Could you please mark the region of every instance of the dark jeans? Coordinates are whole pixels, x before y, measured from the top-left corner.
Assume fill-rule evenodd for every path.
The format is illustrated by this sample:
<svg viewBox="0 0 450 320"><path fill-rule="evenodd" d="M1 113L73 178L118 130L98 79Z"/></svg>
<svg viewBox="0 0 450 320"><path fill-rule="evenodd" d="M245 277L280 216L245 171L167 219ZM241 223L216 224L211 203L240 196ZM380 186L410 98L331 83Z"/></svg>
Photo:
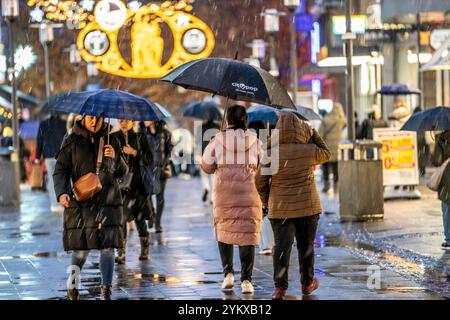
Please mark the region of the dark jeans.
<svg viewBox="0 0 450 320"><path fill-rule="evenodd" d="M334 182L338 182L338 162L327 162L322 165L323 174L323 178L325 182L328 182L329 180L329 174L332 172L334 176Z"/></svg>
<svg viewBox="0 0 450 320"><path fill-rule="evenodd" d="M255 246L239 246L239 252L241 264L241 282L247 280L251 282L252 278L252 272L254 263L255 253ZM225 276L229 273L234 273L233 264L233 245L218 242L218 245L222 263L223 268L223 272Z"/></svg>
<svg viewBox="0 0 450 320"><path fill-rule="evenodd" d="M319 218L319 214L303 218L281 219L270 219L274 234L275 242L273 257L274 279L276 288L288 289L288 271L292 246L295 238L297 242L298 257L299 261L302 285L309 285L312 281L314 277L314 241L317 229Z"/></svg>
<svg viewBox="0 0 450 320"><path fill-rule="evenodd" d="M156 195L156 209L155 224L156 228L160 227L161 225L162 214L164 209L165 200L165 196L164 196L167 180L168 179L163 179L159 182L161 183L161 191L160 193Z"/></svg>

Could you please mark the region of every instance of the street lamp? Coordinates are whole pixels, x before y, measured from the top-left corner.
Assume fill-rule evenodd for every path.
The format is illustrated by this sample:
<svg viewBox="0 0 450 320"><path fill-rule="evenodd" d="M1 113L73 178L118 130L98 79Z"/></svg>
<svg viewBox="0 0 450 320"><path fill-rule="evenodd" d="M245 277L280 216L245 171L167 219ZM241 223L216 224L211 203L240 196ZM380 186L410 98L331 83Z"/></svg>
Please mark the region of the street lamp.
<svg viewBox="0 0 450 320"><path fill-rule="evenodd" d="M290 56L292 91L294 104L298 103L297 102L298 81L297 68L297 44L295 28L295 15L296 11L300 5L300 0L284 0L284 5L288 8L289 12L289 19L291 43L291 52Z"/></svg>
<svg viewBox="0 0 450 320"><path fill-rule="evenodd" d="M49 48L49 44L53 41L54 37L53 32L53 26L49 23L41 23L39 29L39 39L44 49L44 55L45 73L46 93L46 97L49 98L51 94L51 87L50 73L49 58L49 54L48 50Z"/></svg>
<svg viewBox="0 0 450 320"><path fill-rule="evenodd" d="M279 29L279 17L286 14L280 12L276 9L267 9L261 14L264 18L264 26L265 32L269 34L270 58L270 73L275 77L279 77L279 72L276 60L275 53L275 36Z"/></svg>
<svg viewBox="0 0 450 320"><path fill-rule="evenodd" d="M79 73L81 62L81 56L76 44L71 44L69 48L69 60L71 64L75 66L76 78L76 91L80 91L80 87L79 82L80 84L79 77Z"/></svg>
<svg viewBox="0 0 450 320"><path fill-rule="evenodd" d="M9 51L8 68L7 73L11 74L11 103L13 111L12 125L13 129L13 146L14 152L11 158L14 167L15 175L15 181L10 182L15 184L15 191L18 201L16 205L20 204L20 194L19 190L20 182L20 174L19 157L20 153L19 132L18 109L16 98L17 85L16 83L15 66L14 55L15 51L14 34L13 30L14 22L19 17L19 0L2 0L2 16L7 22L9 30L9 45L10 49Z"/></svg>

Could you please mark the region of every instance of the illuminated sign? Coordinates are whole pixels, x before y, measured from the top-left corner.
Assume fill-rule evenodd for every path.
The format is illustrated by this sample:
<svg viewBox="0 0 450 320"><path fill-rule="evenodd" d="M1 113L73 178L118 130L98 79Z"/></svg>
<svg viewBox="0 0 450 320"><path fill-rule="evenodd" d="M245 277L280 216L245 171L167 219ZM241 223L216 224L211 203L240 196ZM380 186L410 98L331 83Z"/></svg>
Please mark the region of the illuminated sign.
<svg viewBox="0 0 450 320"><path fill-rule="evenodd" d="M365 15L352 15L351 22L351 28L353 33L358 34L364 34L368 24L367 16ZM332 19L332 30L333 34L338 35L342 35L346 33L346 20L345 16L333 16Z"/></svg>
<svg viewBox="0 0 450 320"><path fill-rule="evenodd" d="M318 22L314 22L313 25L313 29L310 31L311 35L311 61L314 65L318 62L318 57L320 53L321 46L320 39L320 25Z"/></svg>
<svg viewBox="0 0 450 320"><path fill-rule="evenodd" d="M76 28L80 30L77 39L77 46L83 59L89 63L95 63L96 68L103 72L118 76L134 78L160 78L183 63L211 56L215 43L214 34L207 24L189 12L194 8L184 0L177 1L151 2L144 5L135 0L128 3L128 8L122 0L101 0L96 2L92 0L85 0L78 2L70 0L51 1L28 0L27 5L43 11L47 20L58 22L65 22L69 28ZM162 29L170 30L171 36L163 39ZM125 51L131 54L129 58L123 55ZM166 44L169 38L174 44ZM170 55L166 50L171 47ZM56 1L59 5L51 5ZM129 44L129 49L123 48Z"/></svg>

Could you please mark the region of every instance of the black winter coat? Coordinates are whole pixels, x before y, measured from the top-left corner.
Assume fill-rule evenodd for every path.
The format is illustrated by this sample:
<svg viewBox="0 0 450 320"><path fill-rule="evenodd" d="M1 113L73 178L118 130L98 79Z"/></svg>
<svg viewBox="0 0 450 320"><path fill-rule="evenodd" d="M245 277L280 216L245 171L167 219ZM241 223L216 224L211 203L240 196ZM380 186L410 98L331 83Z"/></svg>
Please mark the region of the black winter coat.
<svg viewBox="0 0 450 320"><path fill-rule="evenodd" d="M58 154L55 170L53 175L55 191L58 199L61 194L69 194L71 198L69 207L64 210L64 222L63 241L65 250L86 250L95 249L118 248L122 246L123 235L122 226L122 197L117 180L127 173L128 168L116 139L111 136L110 143L114 148L116 155L115 159L103 157L103 164L100 171L100 178L103 188L100 192L87 201L79 202L73 197L72 186L80 177L90 172L95 172L100 137L104 137L106 145L107 141L107 127L106 123L99 132L92 134L82 126L81 121L76 122L71 134L65 138Z"/></svg>
<svg viewBox="0 0 450 320"><path fill-rule="evenodd" d="M173 148L172 141L172 136L170 131L163 127L162 128L158 128L155 134L151 133L147 127L144 132L150 149L152 152L153 163L152 166L161 170L161 176L160 174L161 181L171 177L171 153Z"/></svg>
<svg viewBox="0 0 450 320"><path fill-rule="evenodd" d="M442 165L450 156L450 131L446 131L436 137L436 141L435 150L433 154L432 159L433 165L438 166ZM450 165L447 165L442 178L438 193L438 196L440 200L450 205Z"/></svg>
<svg viewBox="0 0 450 320"><path fill-rule="evenodd" d="M51 117L41 122L39 126L37 141L36 154L36 158L40 159L42 155L45 158L54 158L60 149L64 137L65 137L67 130L65 121L56 116L51 116Z"/></svg>

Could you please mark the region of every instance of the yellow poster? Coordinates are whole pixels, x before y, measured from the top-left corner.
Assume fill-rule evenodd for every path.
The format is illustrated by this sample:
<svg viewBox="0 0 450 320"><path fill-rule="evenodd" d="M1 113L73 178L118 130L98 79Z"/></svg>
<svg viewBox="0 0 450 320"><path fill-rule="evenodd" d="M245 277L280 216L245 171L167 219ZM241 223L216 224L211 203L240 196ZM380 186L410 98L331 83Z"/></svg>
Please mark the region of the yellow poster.
<svg viewBox="0 0 450 320"><path fill-rule="evenodd" d="M418 168L418 160L417 151L416 132L400 131L393 129L374 129L374 140L378 141L382 143L383 178L385 186L400 185L416 185L419 183Z"/></svg>

